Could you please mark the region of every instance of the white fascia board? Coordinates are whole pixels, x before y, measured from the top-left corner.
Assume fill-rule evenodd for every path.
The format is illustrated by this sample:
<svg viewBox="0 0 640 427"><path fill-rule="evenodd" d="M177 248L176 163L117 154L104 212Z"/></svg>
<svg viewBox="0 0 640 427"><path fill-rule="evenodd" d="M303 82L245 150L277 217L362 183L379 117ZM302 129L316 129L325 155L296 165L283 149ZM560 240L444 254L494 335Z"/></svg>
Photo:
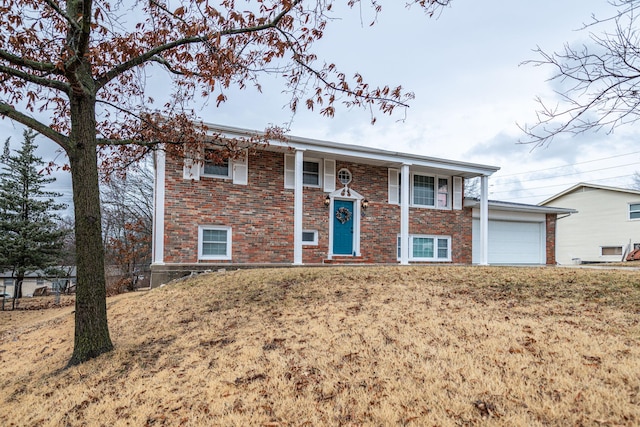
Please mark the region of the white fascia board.
<svg viewBox="0 0 640 427"><path fill-rule="evenodd" d="M548 213L563 214L570 214L577 213L577 210L569 208L551 207L545 206L521 204L497 201L489 200L488 205L490 210L498 210L516 212ZM464 206L475 208L480 206L480 201L472 198L464 198Z"/></svg>

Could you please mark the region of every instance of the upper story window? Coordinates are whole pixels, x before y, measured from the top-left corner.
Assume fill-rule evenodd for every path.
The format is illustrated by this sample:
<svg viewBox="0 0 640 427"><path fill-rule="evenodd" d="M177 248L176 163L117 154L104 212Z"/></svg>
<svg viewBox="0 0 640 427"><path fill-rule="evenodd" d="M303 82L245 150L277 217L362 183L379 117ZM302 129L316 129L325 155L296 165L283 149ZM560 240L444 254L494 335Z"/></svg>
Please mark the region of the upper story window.
<svg viewBox="0 0 640 427"><path fill-rule="evenodd" d="M640 203L631 203L633 204L629 204L629 219L633 220L638 219L640 219Z"/></svg>
<svg viewBox="0 0 640 427"><path fill-rule="evenodd" d="M344 168L339 170L337 175L338 179L339 182L344 186L346 186L351 183L352 179L352 175L350 171L348 169Z"/></svg>
<svg viewBox="0 0 640 427"><path fill-rule="evenodd" d="M462 181L460 177L453 177L454 188L452 193L452 178L448 176L440 176L415 173L411 173L408 180L409 184L409 205L417 207L427 207L443 209L452 209L452 195L458 204L453 203L455 209L461 209L462 203ZM404 180L399 170L390 168L388 171L388 191L389 203L397 204L401 204L402 200L402 184Z"/></svg>
<svg viewBox="0 0 640 427"><path fill-rule="evenodd" d="M412 201L414 205L425 206L435 206L434 178L429 176L419 175L413 175Z"/></svg>
<svg viewBox="0 0 640 427"><path fill-rule="evenodd" d="M434 207L444 209L450 208L450 186L448 177L440 177L416 174L413 174L413 179L411 183L411 201L413 206Z"/></svg>
<svg viewBox="0 0 640 427"><path fill-rule="evenodd" d="M309 186L320 186L320 162L313 160L306 161L306 159L303 163L303 184Z"/></svg>
<svg viewBox="0 0 640 427"><path fill-rule="evenodd" d="M438 183L437 202L439 207L446 208L450 207L449 199L450 201L449 190L449 179L445 178L438 178Z"/></svg>
<svg viewBox="0 0 640 427"><path fill-rule="evenodd" d="M206 177L227 178L231 178L231 172L230 163L228 158L221 159L217 159L215 154L211 154L214 150L207 150L207 154L209 154L205 160L202 171L202 176Z"/></svg>
<svg viewBox="0 0 640 427"><path fill-rule="evenodd" d="M324 162L320 159L310 158L306 158L303 160L302 171L302 182L304 187L321 187L323 184L323 173L331 172L331 185L335 179L335 168L330 171L329 171L326 165L326 159ZM291 155L285 154L284 183L284 188L294 188L295 178L295 156ZM330 161L333 162L331 166L335 167L335 161ZM333 189L325 189L325 191L333 191ZM324 171L323 168L323 163L325 163Z"/></svg>

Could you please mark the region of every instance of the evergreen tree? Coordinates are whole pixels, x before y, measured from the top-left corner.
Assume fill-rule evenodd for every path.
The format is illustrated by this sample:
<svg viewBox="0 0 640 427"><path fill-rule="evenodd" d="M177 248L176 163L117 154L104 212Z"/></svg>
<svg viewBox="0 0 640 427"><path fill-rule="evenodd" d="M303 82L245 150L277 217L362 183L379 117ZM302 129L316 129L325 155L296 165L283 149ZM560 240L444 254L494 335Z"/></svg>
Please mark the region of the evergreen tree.
<svg viewBox="0 0 640 427"><path fill-rule="evenodd" d="M22 148L13 155L4 153L0 160L1 167L0 174L0 269L11 271L16 283L14 290L14 308L16 299L21 297L21 284L26 274L32 272L45 272L56 264L63 246L63 232L58 225L60 217L54 212L65 208L65 205L55 201L61 194L44 190L45 186L55 181L54 177L48 177L39 171L45 163L33 153L37 147L34 143L36 134L31 130L25 130Z"/></svg>

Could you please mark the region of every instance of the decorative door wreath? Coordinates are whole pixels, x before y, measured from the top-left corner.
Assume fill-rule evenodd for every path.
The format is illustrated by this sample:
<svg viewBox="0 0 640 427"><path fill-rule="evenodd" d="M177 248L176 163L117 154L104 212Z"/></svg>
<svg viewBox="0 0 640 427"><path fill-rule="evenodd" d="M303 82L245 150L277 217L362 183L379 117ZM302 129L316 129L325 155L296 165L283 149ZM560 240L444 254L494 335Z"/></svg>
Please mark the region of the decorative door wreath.
<svg viewBox="0 0 640 427"><path fill-rule="evenodd" d="M336 211L336 219L342 224L344 224L350 220L352 215L351 211L349 211L349 209L345 207L342 207L337 210Z"/></svg>

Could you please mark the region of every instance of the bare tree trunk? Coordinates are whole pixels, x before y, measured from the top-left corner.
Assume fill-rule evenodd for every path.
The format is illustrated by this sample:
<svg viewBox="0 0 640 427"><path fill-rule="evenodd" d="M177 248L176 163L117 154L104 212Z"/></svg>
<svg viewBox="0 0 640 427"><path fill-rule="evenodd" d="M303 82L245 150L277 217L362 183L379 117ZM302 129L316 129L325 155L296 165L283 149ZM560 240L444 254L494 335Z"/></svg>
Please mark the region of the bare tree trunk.
<svg viewBox="0 0 640 427"><path fill-rule="evenodd" d="M102 243L100 201L98 178L96 143L95 102L91 96L71 96L72 123L71 142L68 153L71 166L75 217L75 222L77 277L74 349L69 365L76 365L113 349L113 345L109 335L106 307L106 287L104 261L104 251Z"/></svg>

